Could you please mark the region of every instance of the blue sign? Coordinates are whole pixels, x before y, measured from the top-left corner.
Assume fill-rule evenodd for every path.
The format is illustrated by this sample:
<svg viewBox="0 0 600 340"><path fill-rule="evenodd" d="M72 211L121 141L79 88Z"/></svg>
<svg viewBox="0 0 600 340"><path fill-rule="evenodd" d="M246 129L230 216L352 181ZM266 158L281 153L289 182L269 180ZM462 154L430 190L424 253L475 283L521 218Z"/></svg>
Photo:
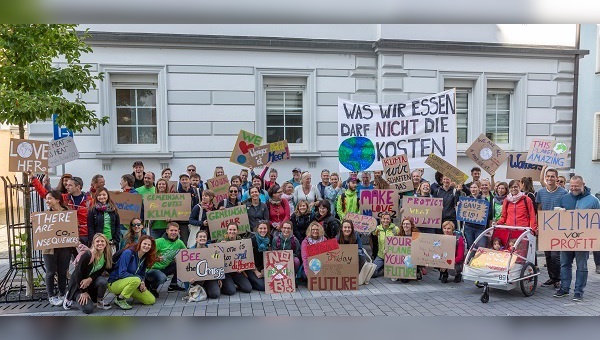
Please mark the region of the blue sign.
<svg viewBox="0 0 600 340"><path fill-rule="evenodd" d="M54 140L58 140L67 137L73 137L73 132L65 127L62 127L58 126L57 121L56 123L57 114L53 114L52 116L53 124L53 130Z"/></svg>
<svg viewBox="0 0 600 340"><path fill-rule="evenodd" d="M486 225L489 211L489 202L484 199L477 199L470 197L460 197L457 209L457 220L471 223L481 225Z"/></svg>

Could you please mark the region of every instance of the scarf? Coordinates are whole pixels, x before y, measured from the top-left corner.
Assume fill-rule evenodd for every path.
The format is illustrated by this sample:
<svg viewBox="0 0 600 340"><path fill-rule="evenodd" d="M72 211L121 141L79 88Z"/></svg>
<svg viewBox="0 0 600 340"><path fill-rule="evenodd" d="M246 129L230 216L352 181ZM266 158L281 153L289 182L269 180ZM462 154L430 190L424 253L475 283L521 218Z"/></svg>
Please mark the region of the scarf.
<svg viewBox="0 0 600 340"><path fill-rule="evenodd" d="M107 204L97 203L96 206L96 210L99 212L111 212L115 210Z"/></svg>
<svg viewBox="0 0 600 340"><path fill-rule="evenodd" d="M501 196L499 195L495 195L494 198L495 200L501 204L502 204L504 200L506 197L506 195Z"/></svg>
<svg viewBox="0 0 600 340"><path fill-rule="evenodd" d="M269 198L269 203L272 205L280 205L282 201L281 199L279 200L274 200L273 198Z"/></svg>
<svg viewBox="0 0 600 340"><path fill-rule="evenodd" d="M316 240L311 237L307 237L306 239L309 245L311 245L325 241L324 235L318 238L320 239L316 239Z"/></svg>
<svg viewBox="0 0 600 340"><path fill-rule="evenodd" d="M512 194L508 194L506 197L507 200L509 200L509 202L516 203L525 195L523 192L519 192L517 195L513 196Z"/></svg>
<svg viewBox="0 0 600 340"><path fill-rule="evenodd" d="M210 202L207 204L206 204L202 202L200 202L200 204L203 210L206 211L210 211L214 210L214 205L213 207L212 202Z"/></svg>
<svg viewBox="0 0 600 340"><path fill-rule="evenodd" d="M258 246L258 250L259 252L263 252L268 251L268 249L270 242L269 237L263 237L256 233L255 235Z"/></svg>

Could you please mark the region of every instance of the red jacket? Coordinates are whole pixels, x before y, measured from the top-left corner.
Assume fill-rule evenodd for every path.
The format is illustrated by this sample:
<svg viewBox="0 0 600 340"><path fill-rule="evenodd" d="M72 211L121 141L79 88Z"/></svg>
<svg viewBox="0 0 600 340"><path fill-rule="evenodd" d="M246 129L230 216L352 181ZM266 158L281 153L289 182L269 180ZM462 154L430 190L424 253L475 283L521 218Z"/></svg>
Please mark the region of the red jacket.
<svg viewBox="0 0 600 340"><path fill-rule="evenodd" d="M535 212L531 199L524 195L515 203L512 203L506 198L503 203L501 216L497 223L500 225L516 226L525 227L530 227L535 233L537 229L537 224Z"/></svg>
<svg viewBox="0 0 600 340"><path fill-rule="evenodd" d="M285 221L290 219L290 209L289 202L285 198L281 198L281 204L277 205L271 204L269 201L267 204L269 211L269 219L271 223L278 223L280 224Z"/></svg>
<svg viewBox="0 0 600 340"><path fill-rule="evenodd" d="M77 210L78 228L80 238L81 237L88 237L88 223L87 225L88 208L92 205L92 201L90 193L85 193L81 192L85 195L80 205L76 206L71 195L67 193L62 195L66 206L71 210ZM45 198L48 192L37 178L33 178L32 183L38 194L43 198Z"/></svg>

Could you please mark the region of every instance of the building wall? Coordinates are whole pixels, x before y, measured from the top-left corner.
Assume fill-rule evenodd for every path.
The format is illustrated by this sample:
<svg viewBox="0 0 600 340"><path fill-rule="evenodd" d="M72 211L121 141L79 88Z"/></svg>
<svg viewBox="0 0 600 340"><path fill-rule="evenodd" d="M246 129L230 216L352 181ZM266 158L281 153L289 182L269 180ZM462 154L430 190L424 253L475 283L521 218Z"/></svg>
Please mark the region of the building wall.
<svg viewBox="0 0 600 340"><path fill-rule="evenodd" d="M291 169L297 166L317 173L324 168L337 172L337 97L366 102L403 101L442 91L449 80L467 79L473 83L473 121L477 122L470 132L471 140L482 132L486 88L494 82L502 81L515 83L514 94L513 141L506 149L517 151L527 150L530 139L540 137L570 141L571 131L574 55L549 52L504 52L500 54L483 51L455 50L450 53L444 50L409 50L381 45L378 50L363 50L313 51L306 49L224 47L147 43L137 46L133 43L92 42L94 53L83 57L82 62L93 64L95 72L118 67L157 67L163 70L164 78L161 82L165 96L166 150L153 158L145 154L126 153L114 156L107 141L112 126L76 134L75 139L82 158L66 165L66 172L81 176L87 183L95 173L105 174L108 188L117 188L120 176L131 171L131 165L135 159L143 159L147 169L159 172L162 167L170 166L176 175L185 171L186 166L193 163L199 167L203 179L210 178L215 166L222 165L230 176L239 172L240 166L229 162L229 155L240 129L259 132L265 130L261 80L265 72L283 72L308 74L307 94L311 99L312 122L304 126L313 140L307 150L292 152L292 160L276 164L282 181L291 178ZM312 26L303 31L296 24L278 31L267 25L242 30L241 25L192 25L188 26L153 27L154 32L164 29L170 33L216 34L220 32L289 36L316 37L342 40L347 39L363 40L384 38L405 39L415 35L418 39L443 40L451 37L448 32L439 33L441 28L416 25L362 25L362 29L347 29L349 25L323 25L321 31ZM496 25L478 25L470 30L464 24L445 28L465 35L457 34L458 39L495 42L507 40ZM110 114L106 81L95 90L83 95L89 106L101 115ZM52 136L51 121L30 125L30 138L50 140ZM94 30L110 28L142 32L148 27L88 25ZM464 156L460 156L457 165L467 173L474 164ZM504 178L505 166L501 166L496 179ZM426 177L433 180L433 171L426 169ZM463 151L467 145L458 146Z"/></svg>
<svg viewBox="0 0 600 340"><path fill-rule="evenodd" d="M591 188L592 194L600 192L600 182L596 180L598 174L600 170L600 163L593 160L594 145L599 142L593 138L596 126L594 120L595 113L600 112L600 76L597 72L598 62L598 26L595 24L583 24L581 27L581 47L590 51L590 54L580 61L579 78L577 131L576 160L576 173L583 176L587 186Z"/></svg>

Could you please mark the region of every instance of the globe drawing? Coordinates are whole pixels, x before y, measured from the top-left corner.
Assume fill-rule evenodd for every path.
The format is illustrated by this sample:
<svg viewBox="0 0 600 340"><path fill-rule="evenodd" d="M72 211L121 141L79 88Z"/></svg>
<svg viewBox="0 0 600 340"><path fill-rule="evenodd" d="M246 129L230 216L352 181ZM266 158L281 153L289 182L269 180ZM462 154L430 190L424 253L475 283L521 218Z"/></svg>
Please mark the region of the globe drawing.
<svg viewBox="0 0 600 340"><path fill-rule="evenodd" d="M560 143L556 143L555 147L554 145L554 150L557 154L561 154L566 152L568 148L566 147L568 146L564 143L558 142Z"/></svg>
<svg viewBox="0 0 600 340"><path fill-rule="evenodd" d="M33 147L31 143L27 142L23 142L17 146L17 153L20 157L24 158L28 158L32 155L33 151Z"/></svg>
<svg viewBox="0 0 600 340"><path fill-rule="evenodd" d="M309 263L309 269L315 273L316 274L321 270L322 266L320 259L314 258Z"/></svg>
<svg viewBox="0 0 600 340"><path fill-rule="evenodd" d="M371 140L365 137L352 137L343 141L339 147L338 154L339 152L339 162L350 171L362 171L368 169L373 163L375 159L375 148Z"/></svg>

